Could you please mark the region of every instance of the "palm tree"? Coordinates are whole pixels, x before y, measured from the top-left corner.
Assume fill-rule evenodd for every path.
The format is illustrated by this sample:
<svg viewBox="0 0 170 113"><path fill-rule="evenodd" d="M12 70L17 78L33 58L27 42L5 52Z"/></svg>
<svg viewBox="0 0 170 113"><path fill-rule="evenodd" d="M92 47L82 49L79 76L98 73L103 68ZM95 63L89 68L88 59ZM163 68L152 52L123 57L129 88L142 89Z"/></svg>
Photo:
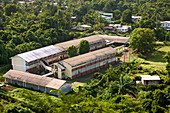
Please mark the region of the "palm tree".
<svg viewBox="0 0 170 113"><path fill-rule="evenodd" d="M133 86L135 85L131 78L128 77L127 79L126 76L121 75L120 77L120 81L118 85L119 91L118 89L118 94L124 95L128 94L133 96L136 97L134 93L136 90L137 89Z"/></svg>

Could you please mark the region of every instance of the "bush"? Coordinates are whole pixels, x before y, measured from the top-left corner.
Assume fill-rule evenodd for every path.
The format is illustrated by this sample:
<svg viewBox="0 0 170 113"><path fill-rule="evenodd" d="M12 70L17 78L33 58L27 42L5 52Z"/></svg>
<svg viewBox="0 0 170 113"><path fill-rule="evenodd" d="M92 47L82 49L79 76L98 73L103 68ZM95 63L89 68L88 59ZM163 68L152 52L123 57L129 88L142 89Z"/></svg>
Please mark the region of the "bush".
<svg viewBox="0 0 170 113"><path fill-rule="evenodd" d="M164 45L166 46L170 46L170 42L167 42L163 41Z"/></svg>
<svg viewBox="0 0 170 113"><path fill-rule="evenodd" d="M138 57L145 59L146 59L146 56L142 55L143 54L138 54Z"/></svg>
<svg viewBox="0 0 170 113"><path fill-rule="evenodd" d="M134 75L133 78L134 81L140 81L141 79L142 78L138 75Z"/></svg>

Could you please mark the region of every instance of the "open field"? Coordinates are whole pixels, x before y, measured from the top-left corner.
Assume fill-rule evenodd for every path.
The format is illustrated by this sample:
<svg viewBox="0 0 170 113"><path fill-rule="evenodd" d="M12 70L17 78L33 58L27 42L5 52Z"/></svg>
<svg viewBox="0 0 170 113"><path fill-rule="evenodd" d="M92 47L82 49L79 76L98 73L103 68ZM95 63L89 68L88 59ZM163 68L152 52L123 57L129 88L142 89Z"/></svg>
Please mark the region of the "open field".
<svg viewBox="0 0 170 113"><path fill-rule="evenodd" d="M136 60L142 63L141 66L145 67L146 68L161 69L165 70L166 62L164 58L163 57L169 50L170 52L170 46L158 46L156 49L151 55L147 56L145 57L147 58L140 58L136 56L136 58L135 56Z"/></svg>

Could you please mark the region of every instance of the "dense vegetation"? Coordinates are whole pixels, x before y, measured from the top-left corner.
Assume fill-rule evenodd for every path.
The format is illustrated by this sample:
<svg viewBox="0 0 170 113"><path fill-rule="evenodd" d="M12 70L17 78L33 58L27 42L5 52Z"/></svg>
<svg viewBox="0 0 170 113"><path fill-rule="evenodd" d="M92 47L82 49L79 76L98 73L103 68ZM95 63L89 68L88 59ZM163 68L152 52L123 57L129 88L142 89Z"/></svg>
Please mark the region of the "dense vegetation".
<svg viewBox="0 0 170 113"><path fill-rule="evenodd" d="M169 112L170 87L165 83L166 79L166 72L159 70L151 71L141 67L139 63L135 62L130 62L132 63L127 63L123 65L113 69L112 65L104 74L96 73L93 80L86 85L78 88L79 90L73 94L64 94L60 93L61 95L57 97L50 96L46 94L19 88L14 90L7 93L0 93L1 100L0 107L1 112L5 111L6 112L14 111L21 112L57 112L55 113L64 112L122 112L152 112L156 113L165 112ZM135 81L141 78L136 74L142 74L147 73L153 75L159 75L163 81L162 81L160 85L144 86L142 84L136 85Z"/></svg>

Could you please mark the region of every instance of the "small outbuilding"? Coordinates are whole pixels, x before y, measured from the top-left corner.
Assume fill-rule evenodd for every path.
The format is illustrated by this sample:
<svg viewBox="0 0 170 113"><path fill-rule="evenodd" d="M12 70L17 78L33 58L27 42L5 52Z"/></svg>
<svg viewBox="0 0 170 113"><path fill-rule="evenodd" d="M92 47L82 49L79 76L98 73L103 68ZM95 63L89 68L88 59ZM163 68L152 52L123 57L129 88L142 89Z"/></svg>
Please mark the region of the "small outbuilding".
<svg viewBox="0 0 170 113"><path fill-rule="evenodd" d="M142 84L144 85L148 85L157 84L155 85L159 84L160 80L160 77L158 76L144 75L140 75Z"/></svg>

